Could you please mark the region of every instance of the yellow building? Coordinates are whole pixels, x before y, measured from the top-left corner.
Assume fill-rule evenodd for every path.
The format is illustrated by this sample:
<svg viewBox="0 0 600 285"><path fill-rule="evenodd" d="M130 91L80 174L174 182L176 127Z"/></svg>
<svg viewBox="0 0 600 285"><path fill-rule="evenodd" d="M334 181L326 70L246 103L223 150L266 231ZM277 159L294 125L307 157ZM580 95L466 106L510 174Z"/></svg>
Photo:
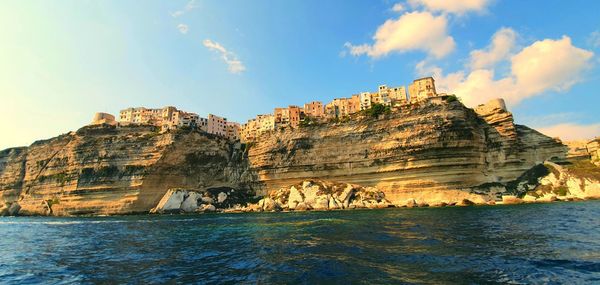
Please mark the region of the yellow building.
<svg viewBox="0 0 600 285"><path fill-rule="evenodd" d="M226 135L227 139L234 141L240 140L240 135L241 127L239 123L235 122L227 122L226 127Z"/></svg>
<svg viewBox="0 0 600 285"><path fill-rule="evenodd" d="M435 83L433 77L426 77L414 80L412 84L409 85L409 89L410 101L421 101L426 99L430 97L435 97L437 94L435 88Z"/></svg>

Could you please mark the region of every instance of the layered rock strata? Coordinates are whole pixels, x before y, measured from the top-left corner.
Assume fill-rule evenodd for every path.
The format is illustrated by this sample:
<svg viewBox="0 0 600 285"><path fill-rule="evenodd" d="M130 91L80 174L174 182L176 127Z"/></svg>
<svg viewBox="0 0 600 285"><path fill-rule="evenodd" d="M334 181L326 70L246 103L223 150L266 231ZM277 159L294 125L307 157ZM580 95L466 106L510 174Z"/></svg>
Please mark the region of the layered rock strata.
<svg viewBox="0 0 600 285"><path fill-rule="evenodd" d="M513 124L512 113L507 111L502 101L497 100L472 110L458 102L424 102L405 106L377 118L364 117L358 113L349 119L294 129L278 129L244 145L195 131L181 131L161 133L151 126L120 127L105 125L92 126L48 140L37 142L26 148L14 148L0 152L0 212L4 214L38 215L121 214L147 212L158 205L168 192L182 199L180 206L193 195L183 208L206 207L197 198L217 189L228 189L251 196L255 194L262 196L310 180L338 181L384 194L380 198L392 204L401 205L411 201L418 204L455 203L486 203L516 191L513 186L529 169L547 160L564 161L567 148L559 142L527 127ZM173 189L187 189L187 194L176 194ZM336 188L326 200L340 204L333 197ZM263 201L261 208L272 205L271 201ZM307 209L325 202L307 205Z"/></svg>
<svg viewBox="0 0 600 285"><path fill-rule="evenodd" d="M117 127L105 125L87 127L46 141L39 141L26 148L9 149L0 152L0 199L5 208L16 210L8 214L38 215L123 214L127 213L146 212L157 204L168 189L178 187L201 189L221 188L225 187L249 191L256 180L248 170L248 165L241 144L231 144L227 140L193 131L184 131L161 133L152 126Z"/></svg>
<svg viewBox="0 0 600 285"><path fill-rule="evenodd" d="M527 127L513 124L512 114L497 101L493 101L488 107L481 106L475 111L464 106L459 102L436 104L428 103L406 106L381 118L352 118L346 122L304 127L297 130L283 129L264 135L249 147L249 160L263 185L261 194L265 195L270 191L309 179L319 179L343 182L377 188L385 193L387 199L393 203L401 203L409 199L428 201L460 200L465 199L484 202L499 195L486 195L497 190L490 185L507 183L520 177L525 171L547 160L564 160L567 148L558 141Z"/></svg>

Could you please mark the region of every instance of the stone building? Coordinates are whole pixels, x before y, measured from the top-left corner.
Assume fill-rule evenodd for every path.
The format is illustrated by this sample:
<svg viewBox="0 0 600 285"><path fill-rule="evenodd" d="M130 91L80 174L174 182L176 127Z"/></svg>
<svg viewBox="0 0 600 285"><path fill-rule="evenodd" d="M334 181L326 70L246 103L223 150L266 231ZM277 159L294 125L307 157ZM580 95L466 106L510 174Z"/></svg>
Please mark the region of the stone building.
<svg viewBox="0 0 600 285"><path fill-rule="evenodd" d="M290 106L288 107L289 117L289 123L292 128L296 128L299 126L300 122L303 118L303 110L298 106Z"/></svg>
<svg viewBox="0 0 600 285"><path fill-rule="evenodd" d="M596 138L588 142L586 146L592 162L598 166L600 166L600 137L596 137Z"/></svg>
<svg viewBox="0 0 600 285"><path fill-rule="evenodd" d="M406 90L404 86L398 86L400 87L396 87L390 88L388 90L389 98L391 99L392 103L397 103L404 104L408 102Z"/></svg>
<svg viewBox="0 0 600 285"><path fill-rule="evenodd" d="M431 77L426 77L414 80L412 84L409 85L409 89L410 101L421 101L426 99L430 97L434 97L438 94L436 92L434 79Z"/></svg>
<svg viewBox="0 0 600 285"><path fill-rule="evenodd" d="M110 114L106 113L99 112L95 114L92 121L90 125L98 125L103 124L116 125L117 123L114 116Z"/></svg>

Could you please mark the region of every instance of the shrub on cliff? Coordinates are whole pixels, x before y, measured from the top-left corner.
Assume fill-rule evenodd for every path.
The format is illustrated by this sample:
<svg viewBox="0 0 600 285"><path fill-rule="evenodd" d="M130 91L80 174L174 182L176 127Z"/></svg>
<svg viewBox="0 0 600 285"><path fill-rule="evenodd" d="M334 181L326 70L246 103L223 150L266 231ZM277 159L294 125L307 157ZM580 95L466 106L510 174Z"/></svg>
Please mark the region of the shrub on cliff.
<svg viewBox="0 0 600 285"><path fill-rule="evenodd" d="M383 114L387 114L391 113L391 109L390 106L382 105L384 104L374 103L376 104L372 104L371 108L364 110L364 114L369 117L376 118Z"/></svg>
<svg viewBox="0 0 600 285"><path fill-rule="evenodd" d="M450 95L446 97L445 100L447 103L456 102L454 101L459 101L459 98L455 95Z"/></svg>

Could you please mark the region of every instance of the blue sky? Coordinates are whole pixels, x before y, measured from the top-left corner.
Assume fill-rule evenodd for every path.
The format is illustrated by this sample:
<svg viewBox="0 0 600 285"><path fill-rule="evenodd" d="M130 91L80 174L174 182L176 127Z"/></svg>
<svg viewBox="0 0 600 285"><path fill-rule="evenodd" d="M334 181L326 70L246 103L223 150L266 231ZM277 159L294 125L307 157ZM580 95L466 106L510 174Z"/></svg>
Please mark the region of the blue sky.
<svg viewBox="0 0 600 285"><path fill-rule="evenodd" d="M379 84L406 85L421 75L434 75L440 90L459 95L467 105L475 105L493 97L505 97L517 122L538 128L550 135L571 139L589 138L600 135L600 119L598 115L600 79L600 22L597 18L600 1L507 1L465 0L453 1L428 0L382 1L329 0L243 1L5 1L0 4L0 134L0 149L22 145L77 129L90 121L94 113L100 111L117 114L119 110L132 106L160 107L170 105L205 116L210 112L242 123L259 113L270 113L275 106L299 105L312 100L328 101L363 91L374 91Z"/></svg>

